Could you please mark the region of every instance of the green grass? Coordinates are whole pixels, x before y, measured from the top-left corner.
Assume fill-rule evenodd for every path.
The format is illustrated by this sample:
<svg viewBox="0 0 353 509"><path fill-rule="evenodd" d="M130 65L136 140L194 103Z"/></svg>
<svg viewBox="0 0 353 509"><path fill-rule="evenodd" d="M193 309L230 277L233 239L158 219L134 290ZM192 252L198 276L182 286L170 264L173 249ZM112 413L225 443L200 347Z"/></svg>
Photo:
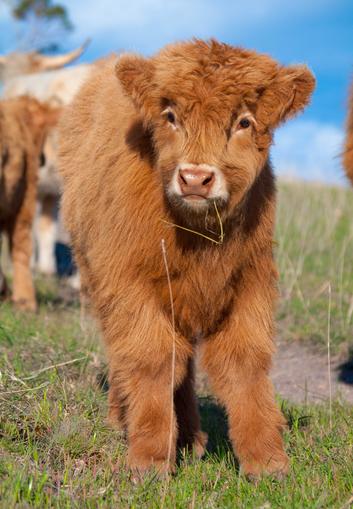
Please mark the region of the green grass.
<svg viewBox="0 0 353 509"><path fill-rule="evenodd" d="M353 340L353 193L352 189L332 188L321 185L311 185L300 183L282 183L279 190L279 197L276 238L277 242L276 253L280 275L281 296L278 307L278 318L280 334L283 339L310 341L322 346L326 345L329 301L329 288L331 288L331 343L334 350L338 350L341 345Z"/></svg>
<svg viewBox="0 0 353 509"><path fill-rule="evenodd" d="M280 401L291 427L285 438L291 461L290 476L281 482L265 478L255 486L241 476L226 438L226 421L222 412L208 396L200 399L203 427L209 434L209 452L201 462L189 457L182 457L175 476L168 481L158 481L151 476L141 485L133 486L125 467L126 442L122 435L108 428L105 423L107 400L104 384L105 364L103 349L92 320L82 316L77 303L67 307L57 302L55 282L38 281L40 314L32 316L16 312L8 303L0 306L0 507L32 507L203 508L348 508L353 502L353 407L333 402L331 427L329 407L325 404L300 406ZM353 250L353 192L341 190L286 184L281 186L277 238L277 253L281 274L281 297L278 313L280 334L287 340L299 339L324 345L327 337L328 297L327 282L331 283L332 292L331 313L332 344L336 349L352 340Z"/></svg>

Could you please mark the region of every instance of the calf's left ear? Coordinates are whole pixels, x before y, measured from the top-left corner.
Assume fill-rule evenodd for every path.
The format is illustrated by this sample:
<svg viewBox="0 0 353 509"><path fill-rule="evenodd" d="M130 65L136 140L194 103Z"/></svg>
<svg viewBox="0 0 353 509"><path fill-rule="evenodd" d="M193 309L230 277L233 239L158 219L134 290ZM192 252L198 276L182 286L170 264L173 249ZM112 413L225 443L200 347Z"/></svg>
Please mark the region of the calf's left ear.
<svg viewBox="0 0 353 509"><path fill-rule="evenodd" d="M315 87L315 79L313 73L304 65L297 65L280 68L276 76L270 85L264 89L259 100L259 119L263 124L271 127L275 127L300 112L309 102L313 91Z"/></svg>
<svg viewBox="0 0 353 509"><path fill-rule="evenodd" d="M151 60L134 54L124 54L120 56L115 68L115 71L121 85L125 94L129 96L138 110L144 112L147 116L151 115L155 105L155 86L153 78L154 78L154 66Z"/></svg>

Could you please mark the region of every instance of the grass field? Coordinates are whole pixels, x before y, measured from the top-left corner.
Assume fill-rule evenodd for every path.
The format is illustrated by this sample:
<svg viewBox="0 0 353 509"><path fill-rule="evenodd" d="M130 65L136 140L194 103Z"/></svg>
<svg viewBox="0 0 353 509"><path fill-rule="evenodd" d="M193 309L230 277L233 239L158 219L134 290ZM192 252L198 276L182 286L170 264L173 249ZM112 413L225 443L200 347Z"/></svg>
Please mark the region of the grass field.
<svg viewBox="0 0 353 509"><path fill-rule="evenodd" d="M326 187L322 185L311 185L299 183L282 183L279 190L279 199L277 229L277 244L276 252L280 274L281 294L278 310L280 334L283 339L310 341L322 346L326 346L328 314L331 287L330 319L331 323L331 341L334 350L353 340L353 191L349 189Z"/></svg>
<svg viewBox="0 0 353 509"><path fill-rule="evenodd" d="M123 436L105 426L107 399L104 382L105 364L103 349L92 320L83 315L76 300L69 304L57 300L56 282L37 280L41 311L35 317L15 312L8 303L0 306L0 507L22 507L215 508L350 508L353 504L353 407L334 401L331 414L328 405L294 405L287 401L279 401L290 424L286 437L287 450L291 458L291 473L283 482L265 479L254 485L239 475L238 467L226 439L226 422L222 412L208 395L203 394L200 400L203 427L209 434L209 449L203 461L181 456L176 476L167 481L158 481L151 476L141 485L133 486L124 467L126 444ZM353 191L285 182L280 185L276 252L281 275L281 297L278 309L279 334L283 340L313 343L324 350L327 341L329 316L332 351L348 351L353 339Z"/></svg>

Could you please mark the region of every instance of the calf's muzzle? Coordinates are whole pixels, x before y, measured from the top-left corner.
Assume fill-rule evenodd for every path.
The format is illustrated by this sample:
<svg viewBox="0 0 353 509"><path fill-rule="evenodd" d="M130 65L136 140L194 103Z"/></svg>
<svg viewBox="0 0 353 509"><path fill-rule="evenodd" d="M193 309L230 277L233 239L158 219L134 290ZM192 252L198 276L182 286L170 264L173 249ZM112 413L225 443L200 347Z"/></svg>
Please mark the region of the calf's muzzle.
<svg viewBox="0 0 353 509"><path fill-rule="evenodd" d="M214 172L201 168L197 165L189 165L179 170L178 177L178 181L180 188L183 197L199 199L200 198L208 198L215 181L215 177Z"/></svg>

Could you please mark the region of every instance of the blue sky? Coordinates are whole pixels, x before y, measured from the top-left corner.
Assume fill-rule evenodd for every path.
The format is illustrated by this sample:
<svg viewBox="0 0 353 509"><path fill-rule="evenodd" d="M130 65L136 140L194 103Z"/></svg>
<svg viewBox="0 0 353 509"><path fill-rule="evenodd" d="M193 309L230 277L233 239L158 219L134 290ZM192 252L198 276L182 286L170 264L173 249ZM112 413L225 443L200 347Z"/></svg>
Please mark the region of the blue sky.
<svg viewBox="0 0 353 509"><path fill-rule="evenodd" d="M64 37L63 48L70 49L89 36L93 40L81 61L91 61L112 51L133 50L147 55L153 53L166 43L195 36L204 38L213 37L225 42L250 48L270 54L285 64L306 62L314 72L317 79L317 87L311 106L301 116L282 127L277 133L272 154L277 173L289 176L340 183L345 183L339 157L343 142L345 113L349 83L353 76L353 0L217 0L81 0L60 0L68 9L76 30ZM2 7L0 11L0 52L4 53L14 49L19 40L18 35L21 31L9 18L6 8Z"/></svg>

